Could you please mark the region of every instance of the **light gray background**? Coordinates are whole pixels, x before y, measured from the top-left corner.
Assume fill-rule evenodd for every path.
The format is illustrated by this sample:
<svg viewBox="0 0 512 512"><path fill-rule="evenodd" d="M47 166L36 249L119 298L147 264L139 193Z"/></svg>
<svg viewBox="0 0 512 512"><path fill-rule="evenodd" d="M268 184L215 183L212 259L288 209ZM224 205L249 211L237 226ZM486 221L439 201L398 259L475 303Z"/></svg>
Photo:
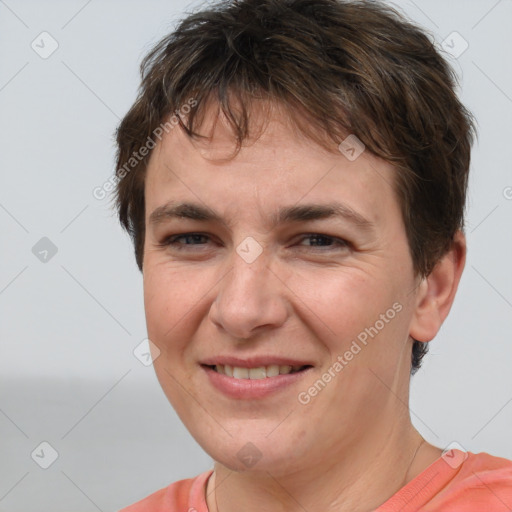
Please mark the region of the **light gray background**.
<svg viewBox="0 0 512 512"><path fill-rule="evenodd" d="M164 397L151 367L144 366L132 352L145 337L141 276L137 270L128 237L120 229L107 200L95 200L92 189L103 184L114 172L113 131L136 96L139 60L159 38L169 31L189 1L58 1L0 0L0 226L1 234L0 297L0 511L114 511L176 480L196 475L212 466L212 461L193 441ZM430 31L439 43L456 30L470 46L453 63L460 76L462 101L476 114L480 137L473 154L467 230L469 252L467 265L452 312L432 346L423 368L412 380L412 421L428 440L442 447L455 440L468 450L512 458L512 340L510 334L512 327L512 199L511 147L512 73L510 64L512 0L396 2L407 14ZM31 453L45 440L60 454L46 471L31 458ZM60 45L52 55L44 60L30 46L46 30ZM40 262L31 249L42 237L48 237L59 250L47 263ZM464 42L454 42L455 50Z"/></svg>

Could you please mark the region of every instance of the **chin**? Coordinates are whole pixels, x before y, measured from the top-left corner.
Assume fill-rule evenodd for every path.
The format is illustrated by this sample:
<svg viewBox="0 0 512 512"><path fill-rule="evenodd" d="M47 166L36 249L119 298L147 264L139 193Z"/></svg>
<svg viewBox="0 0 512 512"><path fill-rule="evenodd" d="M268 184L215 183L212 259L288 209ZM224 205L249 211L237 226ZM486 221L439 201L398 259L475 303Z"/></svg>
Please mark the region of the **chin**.
<svg viewBox="0 0 512 512"><path fill-rule="evenodd" d="M214 461L233 471L240 472L268 472L275 474L293 472L304 458L305 445L293 440L293 436L288 432L284 438L276 433L268 435L279 424L274 422L272 426L265 433L255 432L252 436L249 428L241 428L239 434L234 434L228 427L227 430L232 434L232 438L222 430L222 434L212 443L212 437L205 432L199 435L192 434L196 440Z"/></svg>

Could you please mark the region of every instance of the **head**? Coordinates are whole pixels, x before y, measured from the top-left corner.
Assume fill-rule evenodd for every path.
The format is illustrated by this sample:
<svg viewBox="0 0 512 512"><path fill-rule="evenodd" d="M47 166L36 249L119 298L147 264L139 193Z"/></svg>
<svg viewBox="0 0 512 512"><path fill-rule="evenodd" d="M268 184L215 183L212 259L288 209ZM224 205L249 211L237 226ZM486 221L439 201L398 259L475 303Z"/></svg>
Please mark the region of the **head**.
<svg viewBox="0 0 512 512"><path fill-rule="evenodd" d="M218 447L245 432L250 421L260 446L268 445L267 428L277 423L276 406L283 412L298 404L289 404L287 393L275 394L268 409L266 400L221 399L207 384L203 363L219 354L237 354L241 358L264 354L294 354L311 366L301 385L311 385L328 372L331 376L325 389L304 393L301 414L287 421L294 443L311 440L303 429L304 407L309 407L328 438L341 409L347 411L341 422L372 423L361 410L362 402L383 408L382 381L405 391L410 373L414 373L450 309L464 263L463 221L473 129L471 117L455 95L455 76L428 36L393 10L375 2L324 0L245 0L220 3L188 17L143 60L141 93L117 130L117 203L120 220L133 239L137 264L143 272L148 335L162 353L154 365L163 388L187 426L203 446L210 446L212 430L217 429ZM338 239L336 247L303 245L296 237L305 230ZM203 392L219 418L192 404L183 387L188 382L190 394ZM340 218L300 206L342 204ZM348 354L349 360L333 369L338 355ZM170 236L198 232L189 239ZM286 208L288 215L278 221L278 212ZM244 250L255 258L243 258ZM236 418L231 407L237 401Z"/></svg>

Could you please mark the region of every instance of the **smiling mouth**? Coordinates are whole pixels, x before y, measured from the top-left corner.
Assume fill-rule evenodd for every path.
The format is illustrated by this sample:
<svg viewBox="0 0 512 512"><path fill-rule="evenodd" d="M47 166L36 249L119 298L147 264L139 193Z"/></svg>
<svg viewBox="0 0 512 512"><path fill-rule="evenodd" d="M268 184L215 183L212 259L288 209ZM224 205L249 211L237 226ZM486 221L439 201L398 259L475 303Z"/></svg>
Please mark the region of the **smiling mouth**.
<svg viewBox="0 0 512 512"><path fill-rule="evenodd" d="M250 368L239 367L219 364L220 365L202 365L220 374L237 379L245 379L256 380L274 377L281 375L286 375L300 372L312 367L311 365L296 366L284 365L272 365Z"/></svg>

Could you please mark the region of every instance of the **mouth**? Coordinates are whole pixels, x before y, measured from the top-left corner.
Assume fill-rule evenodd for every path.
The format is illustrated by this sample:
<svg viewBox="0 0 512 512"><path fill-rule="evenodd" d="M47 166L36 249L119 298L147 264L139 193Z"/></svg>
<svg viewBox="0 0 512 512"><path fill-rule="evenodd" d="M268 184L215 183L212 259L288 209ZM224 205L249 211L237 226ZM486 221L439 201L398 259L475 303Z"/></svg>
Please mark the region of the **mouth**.
<svg viewBox="0 0 512 512"><path fill-rule="evenodd" d="M287 375L302 372L312 367L312 365L293 366L289 365L271 365L248 368L249 367L240 367L223 364L209 365L203 364L202 366L210 369L219 374L236 379L257 380L266 379L279 376L280 375Z"/></svg>

